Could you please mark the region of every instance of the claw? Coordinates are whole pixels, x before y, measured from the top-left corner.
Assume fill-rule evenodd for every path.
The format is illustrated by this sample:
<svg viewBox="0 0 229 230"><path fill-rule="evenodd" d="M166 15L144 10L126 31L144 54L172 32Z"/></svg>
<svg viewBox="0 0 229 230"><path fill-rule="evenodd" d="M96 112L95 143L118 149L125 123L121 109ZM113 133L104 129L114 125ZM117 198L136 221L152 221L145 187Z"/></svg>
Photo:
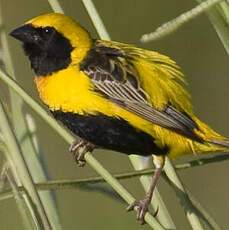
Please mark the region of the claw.
<svg viewBox="0 0 229 230"><path fill-rule="evenodd" d="M135 209L136 209L137 213L137 218L140 222L142 224L146 223L145 222L144 217L145 219L145 216L148 211L150 202L151 202L153 195L154 190L156 186L157 182L159 178L164 165L165 159L165 157L163 156L154 156L154 161L156 168L155 166L155 171L152 178L150 185L149 190L146 194L144 199L137 201L134 202L130 205L127 208L128 211ZM158 207L157 209L153 215L155 217L157 216L159 209Z"/></svg>
<svg viewBox="0 0 229 230"><path fill-rule="evenodd" d="M141 225L145 224L145 220L144 219L146 214L149 210L150 200L147 198L137 201L135 201L127 207L127 211L131 211L135 209L136 207L137 211L137 220L141 222L140 223ZM153 213L153 217L156 217L158 213L159 209L159 208L158 206L154 214Z"/></svg>
<svg viewBox="0 0 229 230"><path fill-rule="evenodd" d="M69 147L69 152L73 153L73 152L77 151L77 150L80 146L84 144L84 141L82 140L75 140Z"/></svg>
<svg viewBox="0 0 229 230"><path fill-rule="evenodd" d="M139 220L141 225L145 224L145 220L144 219L145 215L148 211L149 203L150 205L150 200L146 198L138 201L135 201L127 207L127 211L130 211L135 209L136 207L137 211L137 220Z"/></svg>
<svg viewBox="0 0 229 230"><path fill-rule="evenodd" d="M75 160L79 167L83 167L86 163L85 158L85 154L88 152L92 152L94 150L95 146L89 142L85 140L81 139L76 141L75 141L70 145L69 150L73 155L74 160Z"/></svg>

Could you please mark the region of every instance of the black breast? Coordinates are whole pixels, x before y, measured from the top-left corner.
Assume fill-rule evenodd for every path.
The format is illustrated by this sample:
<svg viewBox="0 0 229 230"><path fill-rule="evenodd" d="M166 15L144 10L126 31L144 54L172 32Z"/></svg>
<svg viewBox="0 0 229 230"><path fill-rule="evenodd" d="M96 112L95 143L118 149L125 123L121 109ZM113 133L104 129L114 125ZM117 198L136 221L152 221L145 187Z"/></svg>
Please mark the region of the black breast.
<svg viewBox="0 0 229 230"><path fill-rule="evenodd" d="M56 119L60 120L63 124L75 134L80 137L100 147L107 149L118 151L126 154L130 154L143 155L145 156L153 154L160 155L165 154L169 151L167 147L159 148L155 143L153 138L148 134L136 129L123 119L116 118L110 117L103 115L80 115L68 112L56 111L52 111L52 113Z"/></svg>

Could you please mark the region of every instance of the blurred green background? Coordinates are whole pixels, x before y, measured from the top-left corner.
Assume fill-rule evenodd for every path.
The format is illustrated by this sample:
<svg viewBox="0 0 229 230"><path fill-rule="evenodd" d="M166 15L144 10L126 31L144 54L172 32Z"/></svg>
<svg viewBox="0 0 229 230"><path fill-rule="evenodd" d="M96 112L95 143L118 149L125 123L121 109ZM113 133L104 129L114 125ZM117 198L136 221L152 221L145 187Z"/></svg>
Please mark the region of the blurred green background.
<svg viewBox="0 0 229 230"><path fill-rule="evenodd" d="M109 1L101 0L93 0L113 40L134 44L141 47L158 51L171 57L180 65L188 79L188 88L192 95L194 107L196 114L220 133L229 136L229 107L228 103L229 93L228 89L229 79L228 57L212 26L204 14L184 26L176 32L156 42L141 44L139 39L143 33L153 31L161 24L177 16L183 12L190 9L196 5L195 0L153 0L124 0ZM92 192L84 190L61 190L56 193L61 222L64 230L82 229L86 230L95 229L108 229L112 230L125 229L150 229L146 226L141 227L137 222L134 213L126 213L125 208L126 204L110 198L99 192ZM227 176L229 161L178 171L183 182L201 203L224 229L229 229L229 208L228 195L229 185ZM97 175L90 167L78 168L67 151L68 145L35 114L25 105L25 111L29 111L35 118L38 129L39 142L42 148L50 176L54 179L66 179L81 178ZM52 11L45 0L2 0L1 4L4 22L8 32L32 17ZM31 95L39 101L33 80L33 74L18 42L10 38L11 49L13 56L17 79L21 86ZM189 225L185 218L183 211L180 207L178 199L171 188L161 179L159 185L160 191L176 224L178 229L190 229ZM0 230L18 230L23 229L22 223L13 198L0 202ZM104 151L96 151L95 155L110 172L115 173L133 170L127 157L121 154ZM71 16L83 25L93 36L97 37L95 30L80 0L62 0L61 3L67 15ZM136 197L143 196L143 190L137 179L122 180L122 184ZM176 160L182 163L191 158L197 159L196 155Z"/></svg>

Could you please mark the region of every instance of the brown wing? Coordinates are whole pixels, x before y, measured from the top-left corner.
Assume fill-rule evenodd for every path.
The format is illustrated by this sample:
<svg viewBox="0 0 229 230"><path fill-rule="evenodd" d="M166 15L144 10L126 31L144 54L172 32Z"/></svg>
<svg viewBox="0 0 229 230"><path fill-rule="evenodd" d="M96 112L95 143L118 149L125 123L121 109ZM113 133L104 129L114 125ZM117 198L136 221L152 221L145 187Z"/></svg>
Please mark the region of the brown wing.
<svg viewBox="0 0 229 230"><path fill-rule="evenodd" d="M81 70L85 72L91 79L96 88L103 96L129 111L155 124L197 141L201 141L201 139L195 134L194 129L198 128L195 122L188 116L169 105L165 107L163 111L161 111L153 107L148 101L148 95L141 86L139 81L138 74L132 64L128 60L127 54L123 50L99 45L96 45L91 49L86 58L81 65Z"/></svg>

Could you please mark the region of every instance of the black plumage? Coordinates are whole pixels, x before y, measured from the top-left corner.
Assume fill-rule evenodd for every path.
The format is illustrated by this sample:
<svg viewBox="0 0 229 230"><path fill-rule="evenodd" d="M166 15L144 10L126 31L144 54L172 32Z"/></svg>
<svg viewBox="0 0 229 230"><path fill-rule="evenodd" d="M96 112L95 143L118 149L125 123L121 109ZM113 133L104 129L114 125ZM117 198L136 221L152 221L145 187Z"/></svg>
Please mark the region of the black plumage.
<svg viewBox="0 0 229 230"><path fill-rule="evenodd" d="M109 117L101 114L93 115L82 115L76 114L69 112L56 111L52 111L53 116L60 121L75 134L82 138L87 140L92 143L100 147L104 148L118 151L127 154L145 155L143 156L152 155L153 152L157 155L165 155L168 151L167 145L162 148L158 147L155 142L154 138L150 135L146 133L136 129L132 126L126 121L120 118Z"/></svg>

